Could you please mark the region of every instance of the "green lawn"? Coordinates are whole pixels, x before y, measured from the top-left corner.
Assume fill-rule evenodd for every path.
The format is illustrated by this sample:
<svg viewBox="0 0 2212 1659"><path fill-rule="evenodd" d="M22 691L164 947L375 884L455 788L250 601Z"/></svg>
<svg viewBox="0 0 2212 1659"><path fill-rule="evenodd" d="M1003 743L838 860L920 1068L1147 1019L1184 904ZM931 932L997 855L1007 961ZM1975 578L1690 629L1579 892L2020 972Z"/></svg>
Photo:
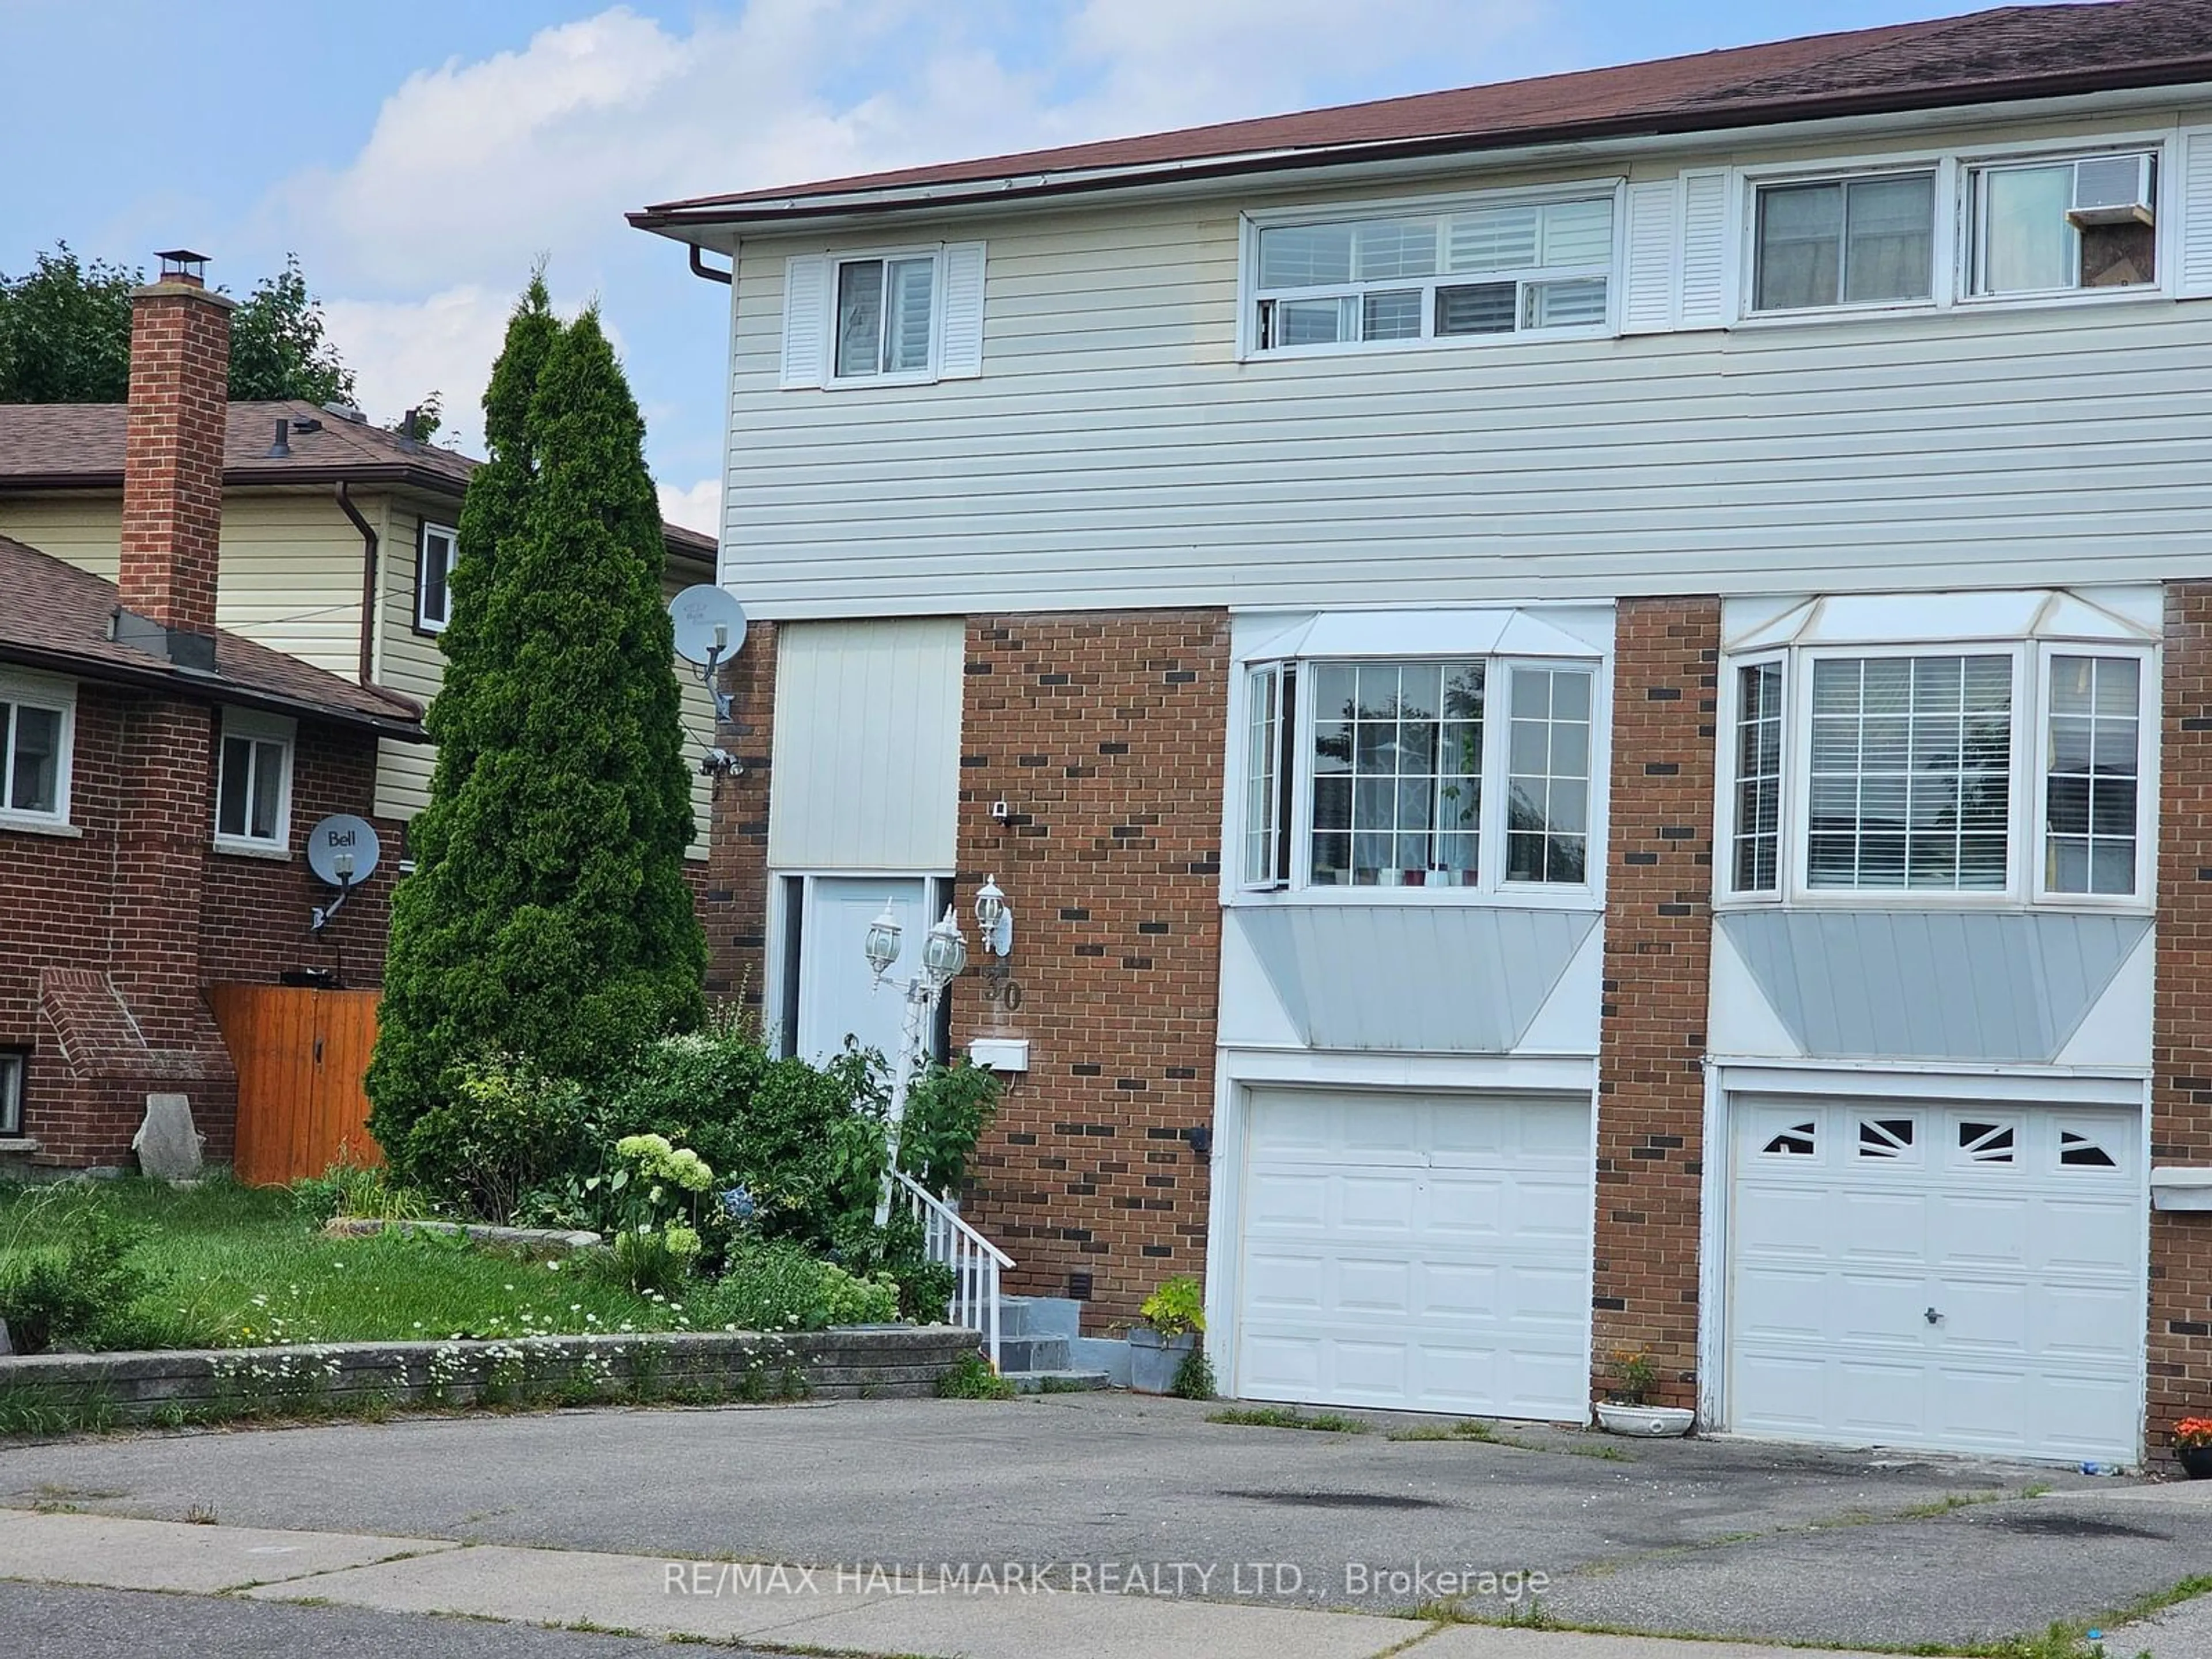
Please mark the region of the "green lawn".
<svg viewBox="0 0 2212 1659"><path fill-rule="evenodd" d="M327 1239L283 1191L213 1182L185 1190L132 1180L99 1186L95 1200L147 1231L140 1257L164 1282L137 1307L168 1346L243 1346L344 1340L417 1340L682 1329L691 1328L682 1299L662 1304L578 1271L576 1264L531 1263L444 1238L395 1234L347 1240ZM0 1186L0 1253L46 1241L55 1211L32 1189Z"/></svg>

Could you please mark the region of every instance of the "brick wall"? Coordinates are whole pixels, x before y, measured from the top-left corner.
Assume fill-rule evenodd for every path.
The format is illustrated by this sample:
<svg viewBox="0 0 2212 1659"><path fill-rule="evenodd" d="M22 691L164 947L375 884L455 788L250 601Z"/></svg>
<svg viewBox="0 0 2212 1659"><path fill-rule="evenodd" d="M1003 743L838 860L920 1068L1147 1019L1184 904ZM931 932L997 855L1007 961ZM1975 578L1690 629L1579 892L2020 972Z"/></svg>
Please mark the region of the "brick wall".
<svg viewBox="0 0 2212 1659"><path fill-rule="evenodd" d="M1012 1289L1033 1294L1069 1295L1073 1275L1089 1275L1088 1327L1132 1317L1145 1293L1170 1273L1203 1273L1208 1196L1206 1164L1179 1138L1187 1127L1212 1124L1219 937L1219 840L1229 633L1225 613L1209 611L972 618L968 631L958 837L962 916L983 877L996 876L1018 917L1012 972L1023 994L1019 1011L1005 1016L983 1002L979 963L953 988L955 1045L982 1034L1028 1036L1030 1071L1014 1081L977 1158L967 1212L1018 1261ZM991 815L999 799L1011 809L1003 824Z"/></svg>
<svg viewBox="0 0 2212 1659"><path fill-rule="evenodd" d="M2151 1144L2153 1164L2212 1164L2212 583L2169 585L2166 598L2156 974L2154 998ZM2169 1446L2172 1425L2180 1416L2212 1414L2212 1212L2155 1212L2151 1214L2148 1320L2148 1420L2153 1447Z"/></svg>
<svg viewBox="0 0 2212 1659"><path fill-rule="evenodd" d="M382 849L377 872L350 891L343 908L319 935L310 932L308 913L337 896L310 872L305 857L307 833L320 818L338 812L369 817L374 800L376 764L375 741L345 730L303 721L298 729L293 771L289 861L280 861L210 850L207 856L199 935L198 983L274 982L289 969L335 971L348 989L380 986L388 936L390 902L400 861L402 827L396 819L374 820Z"/></svg>
<svg viewBox="0 0 2212 1659"><path fill-rule="evenodd" d="M200 988L221 981L271 981L287 968L331 965L332 952L307 935L307 908L327 892L307 876L302 856L285 864L212 852L215 723L208 707L83 683L76 707L70 837L0 830L0 915L38 920L0 933L0 1046L31 1051L23 1121L45 1164L125 1165L149 1091L186 1092L211 1159L230 1156L235 1081ZM339 729L302 723L295 764L292 823L295 856L314 820L331 811L367 812L374 789L374 742ZM398 827L380 824L389 850L386 867L351 898L331 930L344 944L348 983L374 983L380 972Z"/></svg>
<svg viewBox="0 0 2212 1659"><path fill-rule="evenodd" d="M772 624L750 625L740 655L724 672L724 686L732 697L732 718L718 725L717 742L739 761L743 771L716 779L704 887L697 892L709 950L706 990L712 1001L736 1004L758 1015L763 994L767 901L767 848L777 639Z"/></svg>
<svg viewBox="0 0 2212 1659"><path fill-rule="evenodd" d="M1648 1350L1665 1404L1695 1404L1704 1074L1710 962L1719 604L1716 599L1626 599L1619 605L1614 678L1597 1142L1593 1360L1600 1389L1614 1351Z"/></svg>

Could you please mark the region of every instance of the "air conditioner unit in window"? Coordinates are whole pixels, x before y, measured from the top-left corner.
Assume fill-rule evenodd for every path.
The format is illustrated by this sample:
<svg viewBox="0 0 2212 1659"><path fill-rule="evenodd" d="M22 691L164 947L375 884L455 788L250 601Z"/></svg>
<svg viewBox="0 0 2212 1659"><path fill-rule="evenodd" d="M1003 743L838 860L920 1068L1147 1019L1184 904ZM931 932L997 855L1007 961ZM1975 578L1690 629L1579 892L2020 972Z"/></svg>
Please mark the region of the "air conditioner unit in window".
<svg viewBox="0 0 2212 1659"><path fill-rule="evenodd" d="M2077 228L2135 223L2148 225L2154 222L2154 158L2148 153L2085 158L2076 163L2073 205L2066 217Z"/></svg>

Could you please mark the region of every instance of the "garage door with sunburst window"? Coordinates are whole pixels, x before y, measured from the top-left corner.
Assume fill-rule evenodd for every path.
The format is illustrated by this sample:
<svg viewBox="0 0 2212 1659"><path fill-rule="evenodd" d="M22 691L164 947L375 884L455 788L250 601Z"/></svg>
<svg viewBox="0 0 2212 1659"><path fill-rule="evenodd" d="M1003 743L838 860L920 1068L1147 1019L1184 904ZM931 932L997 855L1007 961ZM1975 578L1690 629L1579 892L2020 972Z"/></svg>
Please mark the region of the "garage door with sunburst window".
<svg viewBox="0 0 2212 1659"><path fill-rule="evenodd" d="M1587 1100L1282 1090L1250 1097L1244 1166L1236 1340L1237 1393L1255 1399L1579 1421L1587 1415L1593 1185L1589 1109Z"/></svg>
<svg viewBox="0 0 2212 1659"><path fill-rule="evenodd" d="M1735 1100L1726 1418L1735 1431L1775 1437L2054 1458L2131 1461L2137 1454L2147 1224L2137 1112L2090 1107Z"/></svg>

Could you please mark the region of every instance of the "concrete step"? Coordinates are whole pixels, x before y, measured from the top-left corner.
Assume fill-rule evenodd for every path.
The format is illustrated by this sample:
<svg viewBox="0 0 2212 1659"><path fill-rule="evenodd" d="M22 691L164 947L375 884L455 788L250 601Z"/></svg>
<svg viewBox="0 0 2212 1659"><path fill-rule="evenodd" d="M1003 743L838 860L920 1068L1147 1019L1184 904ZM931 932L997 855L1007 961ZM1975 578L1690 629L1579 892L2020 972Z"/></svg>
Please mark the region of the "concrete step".
<svg viewBox="0 0 2212 1659"><path fill-rule="evenodd" d="M1022 1394L1034 1394L1103 1390L1113 1385L1104 1371L1064 1369L1004 1371L1001 1375Z"/></svg>
<svg viewBox="0 0 2212 1659"><path fill-rule="evenodd" d="M1072 1297L1001 1297L1001 1337L1056 1337L1072 1340L1079 1334L1081 1304Z"/></svg>
<svg viewBox="0 0 2212 1659"><path fill-rule="evenodd" d="M1069 1340L1060 1336L1002 1336L1000 1349L1001 1371L1051 1371L1066 1369L1070 1364Z"/></svg>

